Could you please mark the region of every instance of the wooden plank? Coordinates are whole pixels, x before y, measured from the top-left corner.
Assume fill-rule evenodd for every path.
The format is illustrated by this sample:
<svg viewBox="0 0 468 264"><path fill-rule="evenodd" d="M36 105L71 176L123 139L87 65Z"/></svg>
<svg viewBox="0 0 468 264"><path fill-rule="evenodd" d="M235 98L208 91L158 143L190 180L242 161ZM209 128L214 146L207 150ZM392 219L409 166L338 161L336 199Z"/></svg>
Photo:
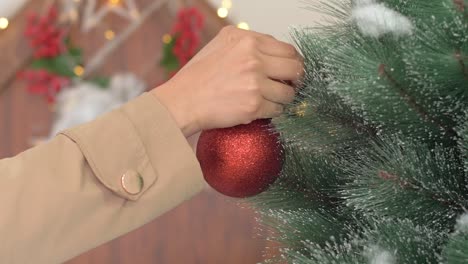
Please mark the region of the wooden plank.
<svg viewBox="0 0 468 264"><path fill-rule="evenodd" d="M241 209L232 201L228 201L223 197L211 191L206 191L184 204L164 215L147 225L109 244L99 248L67 263L68 264L95 263L111 263L120 264L143 263L167 263L236 264L241 263L252 264L263 261L262 252L265 246L265 242L254 238L256 231L256 226L252 218L253 213L246 209Z"/></svg>

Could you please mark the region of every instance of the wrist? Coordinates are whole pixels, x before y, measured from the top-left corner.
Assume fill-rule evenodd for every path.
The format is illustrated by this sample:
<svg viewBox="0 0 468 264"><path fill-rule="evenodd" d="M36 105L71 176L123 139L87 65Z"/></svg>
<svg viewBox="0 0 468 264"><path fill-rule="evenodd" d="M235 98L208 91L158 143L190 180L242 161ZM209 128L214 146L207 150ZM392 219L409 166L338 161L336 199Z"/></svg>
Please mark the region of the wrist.
<svg viewBox="0 0 468 264"><path fill-rule="evenodd" d="M171 115L186 138L188 138L201 131L198 124L197 120L191 115L190 107L187 102L186 102L172 90L168 83L166 83L154 89L150 92L160 103L164 105Z"/></svg>

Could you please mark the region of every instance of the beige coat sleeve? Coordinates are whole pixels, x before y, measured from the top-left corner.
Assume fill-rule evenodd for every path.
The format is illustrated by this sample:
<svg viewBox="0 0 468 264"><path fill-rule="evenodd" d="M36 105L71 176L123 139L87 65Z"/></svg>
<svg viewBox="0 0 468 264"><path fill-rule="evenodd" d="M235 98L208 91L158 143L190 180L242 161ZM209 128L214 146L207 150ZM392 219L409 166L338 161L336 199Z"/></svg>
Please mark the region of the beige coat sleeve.
<svg viewBox="0 0 468 264"><path fill-rule="evenodd" d="M60 263L141 226L193 196L205 186L200 167L194 152L167 109L151 94L147 93L92 122L71 129L60 134L50 142L29 150L13 158L0 160L1 183L0 200L0 263Z"/></svg>

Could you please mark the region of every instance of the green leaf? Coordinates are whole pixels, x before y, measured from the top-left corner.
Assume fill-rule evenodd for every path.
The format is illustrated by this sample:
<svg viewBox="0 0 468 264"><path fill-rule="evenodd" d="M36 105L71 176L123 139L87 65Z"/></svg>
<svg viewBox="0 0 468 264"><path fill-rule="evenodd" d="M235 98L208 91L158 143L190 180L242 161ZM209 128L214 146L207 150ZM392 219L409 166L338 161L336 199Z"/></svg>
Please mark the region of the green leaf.
<svg viewBox="0 0 468 264"><path fill-rule="evenodd" d="M32 62L30 66L34 69L44 69L49 70L51 68L50 65L51 64L50 60L46 59L37 59Z"/></svg>
<svg viewBox="0 0 468 264"><path fill-rule="evenodd" d="M167 44L164 44L163 49L163 56L160 62L160 65L165 68L167 72L171 72L179 69L180 65L180 62L179 62L177 57L174 55L173 50L177 39L176 37L172 39L172 41Z"/></svg>
<svg viewBox="0 0 468 264"><path fill-rule="evenodd" d="M106 77L96 77L90 80L90 81L95 84L104 89L107 89L109 87L110 83L110 78Z"/></svg>
<svg viewBox="0 0 468 264"><path fill-rule="evenodd" d="M76 64L83 64L83 62L82 49L78 48L70 48L69 51L70 56L75 60Z"/></svg>
<svg viewBox="0 0 468 264"><path fill-rule="evenodd" d="M78 65L82 65L83 63L82 49L73 47L69 44L69 40L67 38L66 43L68 48L67 52L58 56L51 58L46 58L38 59L32 62L31 67L34 69L44 69L49 72L54 73L61 76L72 77L76 77L74 72L74 68Z"/></svg>
<svg viewBox="0 0 468 264"><path fill-rule="evenodd" d="M44 69L52 73L63 76L70 77L74 77L76 76L73 69L77 64L71 56L62 55L53 58L45 59L39 59L32 62L31 67L35 69Z"/></svg>

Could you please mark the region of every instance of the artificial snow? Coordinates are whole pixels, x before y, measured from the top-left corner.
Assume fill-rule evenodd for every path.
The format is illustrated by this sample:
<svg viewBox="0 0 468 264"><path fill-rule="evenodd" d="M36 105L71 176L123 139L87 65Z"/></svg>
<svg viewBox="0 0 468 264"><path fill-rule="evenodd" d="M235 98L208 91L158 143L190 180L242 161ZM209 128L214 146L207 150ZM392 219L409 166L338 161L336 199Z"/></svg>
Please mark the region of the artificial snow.
<svg viewBox="0 0 468 264"><path fill-rule="evenodd" d="M369 255L368 253L369 264L394 264L396 263L394 255L388 251L375 246L370 249Z"/></svg>
<svg viewBox="0 0 468 264"><path fill-rule="evenodd" d="M463 231L468 231L468 213L464 213L457 221L457 230L460 231L465 232Z"/></svg>
<svg viewBox="0 0 468 264"><path fill-rule="evenodd" d="M354 0L354 2L353 2L355 6L362 6L371 4L376 2L376 0Z"/></svg>
<svg viewBox="0 0 468 264"><path fill-rule="evenodd" d="M413 28L412 22L405 16L387 7L383 4L376 3L371 0L359 0L351 12L351 18L356 24L362 33L368 36L378 38L381 36L389 33L399 37L412 34Z"/></svg>
<svg viewBox="0 0 468 264"><path fill-rule="evenodd" d="M105 113L110 111L120 106L126 102L136 97L146 90L146 84L134 75L129 73L123 73L112 76L110 84L107 89L103 89L92 83L84 81L76 84L71 87L65 89L58 94L57 98L55 118L50 135L51 138L60 132L71 127L85 123L90 121Z"/></svg>

